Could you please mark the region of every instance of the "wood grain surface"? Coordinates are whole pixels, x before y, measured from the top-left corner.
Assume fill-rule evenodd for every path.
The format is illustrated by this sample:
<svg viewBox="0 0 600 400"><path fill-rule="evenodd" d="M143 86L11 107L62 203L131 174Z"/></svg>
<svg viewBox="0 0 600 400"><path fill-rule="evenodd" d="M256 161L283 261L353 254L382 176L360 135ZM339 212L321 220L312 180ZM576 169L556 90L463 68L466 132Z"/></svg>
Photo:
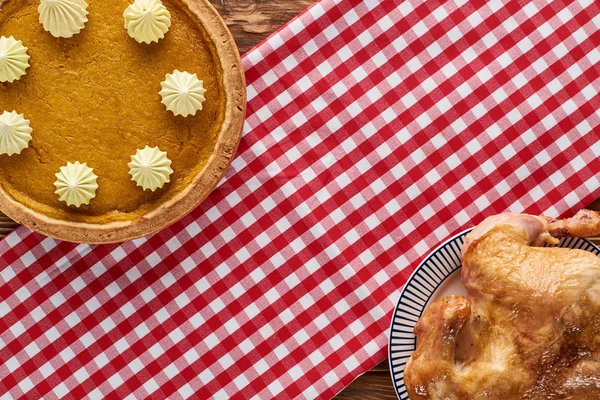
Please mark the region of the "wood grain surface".
<svg viewBox="0 0 600 400"><path fill-rule="evenodd" d="M221 15L231 31L242 54L246 52L266 38L273 32L307 8L315 0L210 0ZM349 386L336 396L335 400L397 400L390 376L387 360L358 378ZM4 237L19 225L0 213L0 238ZM600 199L591 204L589 208L600 212ZM593 238L593 242L600 245L600 238Z"/></svg>
<svg viewBox="0 0 600 400"><path fill-rule="evenodd" d="M302 12L315 1L313 0L285 0L281 1L267 0L210 0L220 14L232 33L235 39L241 54L243 54L259 43L280 27Z"/></svg>

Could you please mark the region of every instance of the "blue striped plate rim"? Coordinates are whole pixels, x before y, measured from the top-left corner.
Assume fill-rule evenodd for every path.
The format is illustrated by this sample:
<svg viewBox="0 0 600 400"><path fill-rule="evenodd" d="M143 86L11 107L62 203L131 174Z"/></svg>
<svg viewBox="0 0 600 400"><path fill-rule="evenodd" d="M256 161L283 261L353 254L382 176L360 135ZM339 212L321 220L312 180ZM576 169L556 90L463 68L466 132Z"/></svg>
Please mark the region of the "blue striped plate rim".
<svg viewBox="0 0 600 400"><path fill-rule="evenodd" d="M454 272L461 268L460 254L465 237L472 229L468 229L447 240L431 253L414 271L403 288L391 321L388 350L388 359L393 383L399 400L409 399L403 379L405 365L416 347L416 339L413 333L414 326L420 317L427 303L441 284ZM564 238L555 246L560 247L586 250L600 256L600 249L588 240L580 238Z"/></svg>

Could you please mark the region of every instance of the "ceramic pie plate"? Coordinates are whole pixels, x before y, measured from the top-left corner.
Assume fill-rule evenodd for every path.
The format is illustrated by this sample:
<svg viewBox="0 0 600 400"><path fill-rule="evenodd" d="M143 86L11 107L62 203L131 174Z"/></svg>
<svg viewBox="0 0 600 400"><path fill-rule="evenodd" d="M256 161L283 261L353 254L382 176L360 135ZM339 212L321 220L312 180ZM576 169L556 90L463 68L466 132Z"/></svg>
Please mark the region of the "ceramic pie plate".
<svg viewBox="0 0 600 400"><path fill-rule="evenodd" d="M410 357L416 348L416 338L413 332L415 326L427 305L449 295L468 295L461 281L461 262L460 255L466 235L472 230L470 229L451 238L442 244L436 249L421 263L408 280L400 296L392 318L389 336L388 355L389 365L396 394L400 400L409 399L404 383L404 369ZM588 240L580 238L563 238L556 247L586 250L600 256L600 249Z"/></svg>
<svg viewBox="0 0 600 400"><path fill-rule="evenodd" d="M244 122L246 105L246 90L244 75L238 50L230 33L217 12L207 0L177 0L187 13L198 20L209 39L213 43L222 77L221 85L225 103L222 122L216 136L216 145L201 170L192 175L185 187L146 213L131 220L102 223L91 223L51 217L27 206L16 200L0 184L0 210L15 221L45 235L66 241L82 243L116 243L152 234L179 220L200 204L211 192L222 178L236 152ZM11 1L21 2L24 0L0 0L0 19L2 14L1 7L7 7ZM184 57L194 57L193 51ZM142 148L144 143L139 143Z"/></svg>

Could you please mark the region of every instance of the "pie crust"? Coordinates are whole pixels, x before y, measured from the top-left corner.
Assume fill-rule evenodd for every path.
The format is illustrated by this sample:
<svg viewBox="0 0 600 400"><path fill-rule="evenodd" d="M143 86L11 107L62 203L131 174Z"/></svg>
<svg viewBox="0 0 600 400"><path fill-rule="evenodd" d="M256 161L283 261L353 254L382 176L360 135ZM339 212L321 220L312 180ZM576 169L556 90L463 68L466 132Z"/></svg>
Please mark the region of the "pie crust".
<svg viewBox="0 0 600 400"><path fill-rule="evenodd" d="M131 220L102 223L92 223L53 217L33 209L16 200L0 184L0 210L17 222L48 236L71 242L96 244L105 243L115 243L146 236L159 231L181 219L199 205L212 191L224 175L236 152L244 122L246 103L246 91L245 80L239 53L232 36L217 12L207 0L176 0L189 9L190 15L198 19L215 48L222 75L223 95L225 99L224 114L213 151L200 171L192 177L187 186L150 211ZM0 0L0 16L2 6L18 0ZM138 148L142 148L148 143L140 143ZM128 167L124 164L123 168L128 172ZM87 161L83 160L63 160L68 161Z"/></svg>

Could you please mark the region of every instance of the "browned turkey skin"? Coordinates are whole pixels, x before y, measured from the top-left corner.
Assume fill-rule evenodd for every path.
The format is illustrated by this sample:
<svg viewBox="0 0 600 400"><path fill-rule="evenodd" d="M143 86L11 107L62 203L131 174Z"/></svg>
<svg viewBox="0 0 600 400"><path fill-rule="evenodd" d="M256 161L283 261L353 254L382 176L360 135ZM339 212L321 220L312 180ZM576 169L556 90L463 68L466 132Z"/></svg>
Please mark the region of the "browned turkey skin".
<svg viewBox="0 0 600 400"><path fill-rule="evenodd" d="M600 234L600 214L585 209L569 220L559 220L527 215L503 214L488 218L469 234L463 249L462 280L471 297L450 296L428 306L415 328L417 348L406 367L404 379L411 400L523 399L528 400L566 399L600 399L600 258L587 251L537 247L545 242L555 243L558 237L569 236L583 237Z"/></svg>

